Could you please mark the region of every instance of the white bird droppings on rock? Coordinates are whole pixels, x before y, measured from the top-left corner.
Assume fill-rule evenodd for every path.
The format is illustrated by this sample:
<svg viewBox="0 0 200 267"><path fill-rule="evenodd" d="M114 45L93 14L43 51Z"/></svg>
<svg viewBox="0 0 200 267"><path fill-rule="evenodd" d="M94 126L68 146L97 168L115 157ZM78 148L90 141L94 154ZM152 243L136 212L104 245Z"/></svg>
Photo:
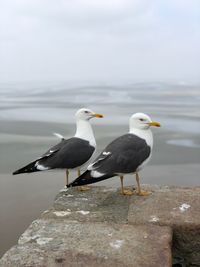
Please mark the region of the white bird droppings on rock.
<svg viewBox="0 0 200 267"><path fill-rule="evenodd" d="M49 210L46 210L42 213L45 214L49 212Z"/></svg>
<svg viewBox="0 0 200 267"><path fill-rule="evenodd" d="M88 201L88 198L81 198L82 201Z"/></svg>
<svg viewBox="0 0 200 267"><path fill-rule="evenodd" d="M81 210L79 211L75 211L78 213L83 214L81 215L86 215L90 213L90 211L85 211Z"/></svg>
<svg viewBox="0 0 200 267"><path fill-rule="evenodd" d="M39 235L29 236L28 233L25 232L19 239L18 242L18 244L22 245L26 243L31 242L35 240L40 237Z"/></svg>
<svg viewBox="0 0 200 267"><path fill-rule="evenodd" d="M151 216L150 217L149 223L150 222L158 222L159 220L159 218L157 216L153 215Z"/></svg>
<svg viewBox="0 0 200 267"><path fill-rule="evenodd" d="M66 187L65 187L58 192L66 192L70 189Z"/></svg>
<svg viewBox="0 0 200 267"><path fill-rule="evenodd" d="M39 238L36 240L37 244L42 245L44 245L54 239L52 238Z"/></svg>
<svg viewBox="0 0 200 267"><path fill-rule="evenodd" d="M106 188L101 191L103 192L113 192L117 190L114 188Z"/></svg>
<svg viewBox="0 0 200 267"><path fill-rule="evenodd" d="M183 203L179 208L181 212L184 212L188 210L191 206L189 204L185 203Z"/></svg>
<svg viewBox="0 0 200 267"><path fill-rule="evenodd" d="M53 212L56 216L61 217L63 217L68 215L71 214L71 211L55 211Z"/></svg>
<svg viewBox="0 0 200 267"><path fill-rule="evenodd" d="M112 242L110 242L110 246L115 249L118 249L123 245L124 241L125 240L116 240Z"/></svg>

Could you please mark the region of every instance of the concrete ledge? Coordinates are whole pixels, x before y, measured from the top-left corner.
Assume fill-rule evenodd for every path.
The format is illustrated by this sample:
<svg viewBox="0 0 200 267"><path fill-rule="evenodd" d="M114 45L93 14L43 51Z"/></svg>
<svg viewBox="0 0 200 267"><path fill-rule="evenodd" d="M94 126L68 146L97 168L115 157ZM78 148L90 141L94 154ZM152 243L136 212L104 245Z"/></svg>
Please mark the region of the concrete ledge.
<svg viewBox="0 0 200 267"><path fill-rule="evenodd" d="M151 196L141 198L136 196L130 199L130 204L128 218L129 223L134 224L143 224L150 223L158 225L166 225L170 226L174 228L178 228L183 226L186 228L195 228L200 225L200 188L192 188L158 187L149 187L152 192Z"/></svg>
<svg viewBox="0 0 200 267"><path fill-rule="evenodd" d="M192 188L158 187L149 188L153 191L152 195L146 198L135 197L131 198L128 217L129 224L138 225L145 224L151 224L163 226L170 226L173 231L173 252L174 258L178 258L181 265L179 266L200 266L200 187Z"/></svg>
<svg viewBox="0 0 200 267"><path fill-rule="evenodd" d="M200 242L200 188L174 188L154 186L146 186L147 189L152 191L152 195L146 197L142 197L134 195L131 197L120 195L117 189L101 187L92 187L92 191L80 192L75 189L71 189L67 191L61 191L56 198L53 207L43 213L40 219L34 221L20 238L18 244L12 248L4 255L0 261L0 266L10 267L13 266L35 266L39 267L68 266L110 266L165 267L172 266L172 253L176 262L181 266L199 266L200 260L199 248ZM173 236L173 246L171 243Z"/></svg>
<svg viewBox="0 0 200 267"><path fill-rule="evenodd" d="M50 267L57 266L70 266L138 266L150 267L161 266L166 267L171 266L171 231L168 227L150 226L131 226L124 224L120 225L114 224L111 225L99 223L78 223L74 221L68 221L64 222L53 219L49 220L38 220L34 222L22 236L19 241L19 245L9 251L2 260L3 266L11 267L12 266L33 266L42 267L46 266Z"/></svg>
<svg viewBox="0 0 200 267"><path fill-rule="evenodd" d="M81 192L74 188L67 191L61 191L57 196L54 203L53 207L47 211L42 214L42 218L55 218L75 220L82 222L88 221L93 222L104 222L123 223L127 223L128 213L129 207L130 197L124 197L119 194L118 190L113 188L99 187L92 187L92 190L85 192Z"/></svg>

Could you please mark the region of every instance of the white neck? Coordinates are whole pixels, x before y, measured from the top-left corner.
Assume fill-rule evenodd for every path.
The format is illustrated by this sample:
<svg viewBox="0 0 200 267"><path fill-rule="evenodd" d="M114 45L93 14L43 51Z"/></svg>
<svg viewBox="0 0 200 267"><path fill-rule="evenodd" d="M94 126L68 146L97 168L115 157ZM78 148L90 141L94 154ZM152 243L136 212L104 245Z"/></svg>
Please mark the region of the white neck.
<svg viewBox="0 0 200 267"><path fill-rule="evenodd" d="M145 140L148 146L149 145L152 149L153 145L153 137L152 132L150 128L148 129L144 129L130 128L129 133L133 134L143 139L145 139Z"/></svg>
<svg viewBox="0 0 200 267"><path fill-rule="evenodd" d="M76 129L75 137L77 137L83 139L87 141L89 141L90 145L94 146L95 147L96 147L96 143L93 132L90 122L85 120L77 120L76 125L77 128Z"/></svg>

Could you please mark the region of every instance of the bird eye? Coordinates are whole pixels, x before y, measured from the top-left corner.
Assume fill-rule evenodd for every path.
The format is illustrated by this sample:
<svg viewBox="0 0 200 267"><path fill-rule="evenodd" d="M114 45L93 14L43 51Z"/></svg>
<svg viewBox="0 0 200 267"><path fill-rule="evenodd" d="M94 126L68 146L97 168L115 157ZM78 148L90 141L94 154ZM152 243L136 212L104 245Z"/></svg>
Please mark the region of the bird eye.
<svg viewBox="0 0 200 267"><path fill-rule="evenodd" d="M141 118L138 120L142 121L146 121L144 119Z"/></svg>
<svg viewBox="0 0 200 267"><path fill-rule="evenodd" d="M87 114L90 112L88 111L83 111Z"/></svg>

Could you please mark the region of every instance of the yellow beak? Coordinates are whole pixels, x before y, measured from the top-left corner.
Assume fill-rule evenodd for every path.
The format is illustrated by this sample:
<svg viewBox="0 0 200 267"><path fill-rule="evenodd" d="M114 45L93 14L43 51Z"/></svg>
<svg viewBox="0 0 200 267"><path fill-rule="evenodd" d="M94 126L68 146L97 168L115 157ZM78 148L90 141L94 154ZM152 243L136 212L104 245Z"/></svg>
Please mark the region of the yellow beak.
<svg viewBox="0 0 200 267"><path fill-rule="evenodd" d="M153 121L149 123L148 124L148 125L158 127L162 126L161 125L159 122Z"/></svg>
<svg viewBox="0 0 200 267"><path fill-rule="evenodd" d="M103 118L103 115L101 114L95 113L94 112L93 117L99 118Z"/></svg>

